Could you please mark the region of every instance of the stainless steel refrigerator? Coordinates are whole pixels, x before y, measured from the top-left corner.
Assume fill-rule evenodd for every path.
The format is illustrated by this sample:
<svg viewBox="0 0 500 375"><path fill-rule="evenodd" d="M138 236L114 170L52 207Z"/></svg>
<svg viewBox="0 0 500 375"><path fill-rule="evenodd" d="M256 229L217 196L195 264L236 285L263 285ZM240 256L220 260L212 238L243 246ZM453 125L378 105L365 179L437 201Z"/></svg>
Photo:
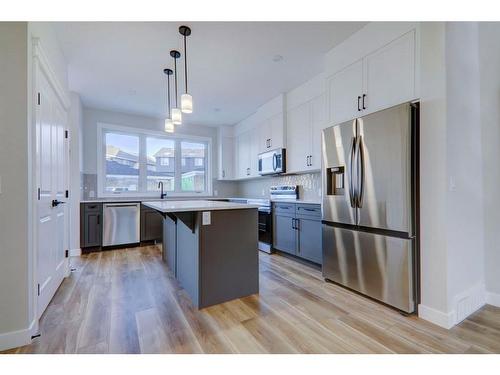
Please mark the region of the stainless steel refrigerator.
<svg viewBox="0 0 500 375"><path fill-rule="evenodd" d="M416 254L418 187L418 104L407 103L324 129L322 139L322 172L323 194L322 216L323 230L323 277L409 313L414 312L416 301Z"/></svg>

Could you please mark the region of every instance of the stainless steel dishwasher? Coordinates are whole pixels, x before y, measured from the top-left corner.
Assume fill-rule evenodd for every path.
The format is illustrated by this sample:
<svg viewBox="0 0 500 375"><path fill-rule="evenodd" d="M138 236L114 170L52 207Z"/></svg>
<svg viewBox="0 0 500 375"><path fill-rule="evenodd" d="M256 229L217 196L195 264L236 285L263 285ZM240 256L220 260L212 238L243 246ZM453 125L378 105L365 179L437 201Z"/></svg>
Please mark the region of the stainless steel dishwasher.
<svg viewBox="0 0 500 375"><path fill-rule="evenodd" d="M110 246L136 243L140 242L140 203L111 203L103 205L103 246Z"/></svg>

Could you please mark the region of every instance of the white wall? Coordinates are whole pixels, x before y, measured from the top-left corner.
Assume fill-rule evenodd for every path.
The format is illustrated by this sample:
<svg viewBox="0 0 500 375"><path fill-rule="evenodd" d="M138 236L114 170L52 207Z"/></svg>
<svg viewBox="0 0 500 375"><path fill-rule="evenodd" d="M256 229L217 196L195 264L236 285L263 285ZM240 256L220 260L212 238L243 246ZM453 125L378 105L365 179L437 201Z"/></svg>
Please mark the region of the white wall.
<svg viewBox="0 0 500 375"><path fill-rule="evenodd" d="M101 122L123 126L127 126L158 131L163 131L164 127L164 119L155 118L98 109L84 108L83 113L82 139L83 167L83 173L88 174L97 174L97 123ZM214 179L217 177L218 168L217 157L218 159L217 134L217 128L205 126L187 125L176 126L176 133L190 135L208 137L212 139L212 167L213 187L214 195L223 196L232 196L236 195L236 184L233 182L219 182Z"/></svg>
<svg viewBox="0 0 500 375"><path fill-rule="evenodd" d="M481 115L482 135L482 143L483 189L485 201L484 210L484 234L485 256L485 280L488 302L500 307L500 198L498 193L500 185L500 79L500 23L496 22L479 24L479 46Z"/></svg>
<svg viewBox="0 0 500 375"><path fill-rule="evenodd" d="M28 74L28 23L8 23L0 22L0 174L1 182L0 205L0 350L9 347L12 341L17 344L27 336L23 332L29 326L29 263L28 224L29 220L28 161Z"/></svg>
<svg viewBox="0 0 500 375"><path fill-rule="evenodd" d="M452 22L446 24L446 57L447 107L447 131L446 136L448 191L447 196L447 228L449 304L455 315L455 323L457 323L479 308L485 303L484 290L483 202L481 126L480 117L480 97L479 90L480 84L478 50L478 24L474 22Z"/></svg>
<svg viewBox="0 0 500 375"><path fill-rule="evenodd" d="M447 325L448 300L447 279L447 241L445 228L446 222L446 121L445 40L445 23L426 23L421 25L421 55L420 59L421 67L420 160L420 194L421 198L420 203L421 294L421 303L419 307L419 315L424 318L435 321L439 318L443 320L443 325Z"/></svg>
<svg viewBox="0 0 500 375"><path fill-rule="evenodd" d="M0 174L2 181L2 191L0 197L0 350L28 343L32 333L37 327L35 318L36 314L35 308L36 302L35 291L33 238L31 234L32 228L34 190L32 175L32 164L34 152L32 142L33 129L32 122L32 95L33 91L32 72L32 38L37 36L43 46L52 67L63 89L67 89L67 72L63 54L59 49L57 40L50 25L46 23L0 23L0 117Z"/></svg>

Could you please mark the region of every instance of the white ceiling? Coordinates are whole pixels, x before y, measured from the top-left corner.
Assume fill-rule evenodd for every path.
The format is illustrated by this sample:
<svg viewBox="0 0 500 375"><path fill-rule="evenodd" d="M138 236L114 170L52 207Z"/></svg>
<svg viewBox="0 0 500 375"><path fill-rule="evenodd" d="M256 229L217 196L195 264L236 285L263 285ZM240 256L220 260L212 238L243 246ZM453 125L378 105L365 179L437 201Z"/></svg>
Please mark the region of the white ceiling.
<svg viewBox="0 0 500 375"><path fill-rule="evenodd" d="M322 71L325 53L362 27L364 23L356 22L188 22L193 34L188 39L188 76L189 91L193 95L194 109L193 113L184 117L186 124L212 125L233 124L246 117L268 100L301 84ZM69 88L81 95L84 106L152 116L161 118L165 116L165 77L162 71L166 67L173 68L173 61L169 54L170 49L177 49L182 53L182 38L178 31L181 22L66 22L54 24L57 36L69 65ZM179 76L179 93L184 92L184 79ZM278 62L272 60L277 54L284 58Z"/></svg>

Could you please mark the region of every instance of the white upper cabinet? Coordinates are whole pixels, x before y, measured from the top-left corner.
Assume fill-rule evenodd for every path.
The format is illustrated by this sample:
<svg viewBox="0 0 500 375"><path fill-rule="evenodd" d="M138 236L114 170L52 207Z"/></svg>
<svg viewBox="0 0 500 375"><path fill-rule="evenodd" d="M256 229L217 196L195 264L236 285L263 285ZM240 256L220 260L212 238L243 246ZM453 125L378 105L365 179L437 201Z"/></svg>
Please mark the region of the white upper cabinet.
<svg viewBox="0 0 500 375"><path fill-rule="evenodd" d="M258 153L260 153L284 147L284 129L285 125L284 123L283 100L281 95L281 103L276 104L271 108L262 107L256 115L260 119L258 126L258 132L259 136L258 143Z"/></svg>
<svg viewBox="0 0 500 375"><path fill-rule="evenodd" d="M286 168L287 172L296 172L308 170L309 158L311 154L311 135L312 131L311 116L311 109L310 102L307 102L289 110L287 114L287 153L286 157L287 163Z"/></svg>
<svg viewBox="0 0 500 375"><path fill-rule="evenodd" d="M234 127L230 126L220 126L218 129L217 139L218 141L218 173L217 178L220 180L231 180L235 178L235 169L236 165L235 161L236 157L235 152L235 148Z"/></svg>
<svg viewBox="0 0 500 375"><path fill-rule="evenodd" d="M366 96L365 99L365 107L371 112L386 108L411 100L415 98L415 31L413 30L391 43L367 56L364 60L364 84Z"/></svg>
<svg viewBox="0 0 500 375"><path fill-rule="evenodd" d="M416 81L416 30L413 29L401 36L333 74L327 80L327 88L330 125L336 124L405 102L412 100L417 98ZM357 39L354 43L361 43Z"/></svg>
<svg viewBox="0 0 500 375"><path fill-rule="evenodd" d="M249 178L251 171L251 159L250 155L251 149L251 131L246 131L236 136L237 152L237 163L236 161L237 169L237 178Z"/></svg>
<svg viewBox="0 0 500 375"><path fill-rule="evenodd" d="M326 96L323 94L314 98L307 102L288 110L287 117L287 172L294 173L304 172L321 169L321 132L327 126L326 115Z"/></svg>
<svg viewBox="0 0 500 375"><path fill-rule="evenodd" d="M235 145L234 144L234 137L223 136L219 138L220 145L219 146L220 157L219 158L219 174L218 178L222 180L229 180L234 179L234 161L235 157L234 152Z"/></svg>
<svg viewBox="0 0 500 375"><path fill-rule="evenodd" d="M328 79L327 86L329 101L330 122L334 125L358 116L361 110L361 103L363 88L363 60L359 60L340 71Z"/></svg>
<svg viewBox="0 0 500 375"><path fill-rule="evenodd" d="M322 130L328 126L327 115L326 94L322 94L312 100L311 105L311 111L312 131L311 138L312 146L309 168L313 170L317 170L321 168L321 153L322 147L321 142Z"/></svg>

